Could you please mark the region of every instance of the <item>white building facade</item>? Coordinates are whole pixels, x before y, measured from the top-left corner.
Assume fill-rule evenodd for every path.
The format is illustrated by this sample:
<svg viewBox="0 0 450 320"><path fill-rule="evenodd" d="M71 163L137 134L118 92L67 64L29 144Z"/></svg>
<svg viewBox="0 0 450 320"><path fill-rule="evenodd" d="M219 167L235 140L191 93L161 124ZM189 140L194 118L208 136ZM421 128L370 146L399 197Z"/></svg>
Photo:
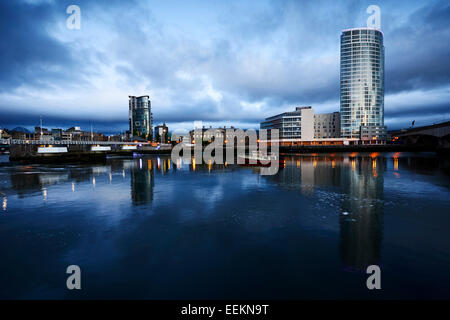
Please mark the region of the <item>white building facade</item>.
<svg viewBox="0 0 450 320"><path fill-rule="evenodd" d="M305 106L303 107L296 107L295 111L282 113L265 119L260 125L260 129L264 129L268 130L277 129L279 130L279 139L295 139L307 141L310 141L314 139L314 111L311 106Z"/></svg>

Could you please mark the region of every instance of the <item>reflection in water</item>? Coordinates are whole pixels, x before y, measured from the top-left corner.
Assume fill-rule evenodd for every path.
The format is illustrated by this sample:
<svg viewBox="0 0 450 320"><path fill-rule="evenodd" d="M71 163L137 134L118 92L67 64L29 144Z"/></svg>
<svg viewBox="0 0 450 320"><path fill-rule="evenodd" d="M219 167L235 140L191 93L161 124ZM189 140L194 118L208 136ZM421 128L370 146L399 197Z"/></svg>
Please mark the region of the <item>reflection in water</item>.
<svg viewBox="0 0 450 320"><path fill-rule="evenodd" d="M314 195L314 190L315 186L339 186L340 180L340 174L341 166L336 167L337 163L341 164L343 160L343 157L333 158L333 160L330 156L306 155L298 157L289 156L285 157L286 162L286 166L280 170L277 175L270 177L270 179L274 180L279 184L287 188L294 189L299 189L303 195L310 196Z"/></svg>
<svg viewBox="0 0 450 320"><path fill-rule="evenodd" d="M47 199L47 188L44 187L42 190L43 200L46 201Z"/></svg>
<svg viewBox="0 0 450 320"><path fill-rule="evenodd" d="M380 263L381 254L381 247L383 222L383 175L385 164L382 158L378 158L369 157L360 157L352 159L352 170L343 170L341 176L342 204L342 211L348 214L341 214L339 218L340 226L340 254L343 264L351 269L364 270L368 265ZM372 175L366 173L372 171ZM381 163L377 166L378 161Z"/></svg>
<svg viewBox="0 0 450 320"><path fill-rule="evenodd" d="M269 178L285 188L293 189L299 189L303 195L313 197L316 187L334 187L341 191L341 213L339 217L340 233L340 252L341 260L347 269L365 270L365 266L378 263L381 255L380 251L382 236L383 196L383 176L385 168L385 159L379 157L378 152L363 156L353 152L349 157L332 155L303 155L299 157L286 156L287 165L275 176Z"/></svg>
<svg viewBox="0 0 450 320"><path fill-rule="evenodd" d="M137 164L138 170L131 170L131 195L132 201L134 205L139 205L151 203L153 200L154 178L154 174L152 170L152 160L148 160L145 165L141 158L139 159ZM159 166L160 157L157 160Z"/></svg>
<svg viewBox="0 0 450 320"><path fill-rule="evenodd" d="M39 177L39 173L35 173L31 172L26 174L20 171L18 172L13 172L10 176L11 183L12 187L17 193L20 198L24 197L27 193L39 191L41 188Z"/></svg>
<svg viewBox="0 0 450 320"><path fill-rule="evenodd" d="M416 297L415 292L436 293L436 298L449 298L449 291L436 291L440 284L449 282L448 271L450 251L448 236L450 217L447 213L449 204L449 160L425 155L353 153L285 156L286 165L274 176L260 176L261 168L177 161L171 164L169 156L147 156L124 159L109 159L104 166L74 165L13 165L0 168L0 244L1 259L0 273L7 276L6 281L1 281L0 298L65 298L69 293L61 285L66 279L61 271L74 261L82 262L91 274L92 288L84 293L86 298L225 298L275 298L281 296L289 298L365 298L369 294L364 284L367 276L351 274L348 270L364 270L367 265L383 263L404 286L385 288L382 293L395 298ZM112 281L118 281L116 286L107 286ZM364 278L355 285L354 278ZM167 288L163 297L160 288Z"/></svg>

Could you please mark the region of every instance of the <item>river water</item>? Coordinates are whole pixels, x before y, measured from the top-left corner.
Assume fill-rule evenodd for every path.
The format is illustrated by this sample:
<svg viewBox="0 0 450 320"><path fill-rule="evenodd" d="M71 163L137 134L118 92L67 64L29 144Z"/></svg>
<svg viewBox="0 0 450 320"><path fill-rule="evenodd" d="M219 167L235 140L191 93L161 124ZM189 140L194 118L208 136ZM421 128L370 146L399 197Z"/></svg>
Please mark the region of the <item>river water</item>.
<svg viewBox="0 0 450 320"><path fill-rule="evenodd" d="M286 156L286 165L274 176L261 175L259 169L229 165L174 165L167 156L147 156L124 159L109 159L106 164L84 165L10 165L6 156L0 156L0 298L49 299L53 298L150 299L361 299L450 298L450 160L423 153L348 154L318 154ZM66 269L70 264L81 267L82 290L68 290ZM366 267L375 264L381 269L381 290L368 290Z"/></svg>

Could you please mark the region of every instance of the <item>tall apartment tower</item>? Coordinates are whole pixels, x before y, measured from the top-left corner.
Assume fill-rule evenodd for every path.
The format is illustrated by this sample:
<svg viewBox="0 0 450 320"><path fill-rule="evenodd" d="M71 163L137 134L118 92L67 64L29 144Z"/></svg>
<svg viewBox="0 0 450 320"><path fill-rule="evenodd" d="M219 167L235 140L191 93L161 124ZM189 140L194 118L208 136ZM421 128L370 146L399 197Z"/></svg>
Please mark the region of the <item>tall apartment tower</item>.
<svg viewBox="0 0 450 320"><path fill-rule="evenodd" d="M344 138L357 138L363 140L385 140L386 132L386 128L384 125L384 55L383 34L380 30L371 28L356 28L342 31L341 38L340 67L340 104L341 126L341 136Z"/></svg>
<svg viewBox="0 0 450 320"><path fill-rule="evenodd" d="M146 96L138 96L140 97L133 96L129 96L129 120L130 132L132 136L138 136L147 139L151 138L152 128L151 106L151 102L148 95Z"/></svg>

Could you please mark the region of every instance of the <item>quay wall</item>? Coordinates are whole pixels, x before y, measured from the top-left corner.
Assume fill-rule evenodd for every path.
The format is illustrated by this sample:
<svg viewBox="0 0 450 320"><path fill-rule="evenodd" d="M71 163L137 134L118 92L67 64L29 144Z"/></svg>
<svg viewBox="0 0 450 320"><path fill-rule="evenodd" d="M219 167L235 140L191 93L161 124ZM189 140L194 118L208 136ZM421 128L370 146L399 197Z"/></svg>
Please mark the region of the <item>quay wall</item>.
<svg viewBox="0 0 450 320"><path fill-rule="evenodd" d="M436 147L428 146L395 145L388 145L348 145L326 146L280 146L279 149L280 153L312 153L345 152L434 152L438 151Z"/></svg>
<svg viewBox="0 0 450 320"><path fill-rule="evenodd" d="M36 163L51 163L84 162L97 162L106 161L106 152L92 152L89 145L67 145L68 153L46 153L42 154L38 153L38 145L25 144L27 145L11 145L9 158L12 162L16 161Z"/></svg>

